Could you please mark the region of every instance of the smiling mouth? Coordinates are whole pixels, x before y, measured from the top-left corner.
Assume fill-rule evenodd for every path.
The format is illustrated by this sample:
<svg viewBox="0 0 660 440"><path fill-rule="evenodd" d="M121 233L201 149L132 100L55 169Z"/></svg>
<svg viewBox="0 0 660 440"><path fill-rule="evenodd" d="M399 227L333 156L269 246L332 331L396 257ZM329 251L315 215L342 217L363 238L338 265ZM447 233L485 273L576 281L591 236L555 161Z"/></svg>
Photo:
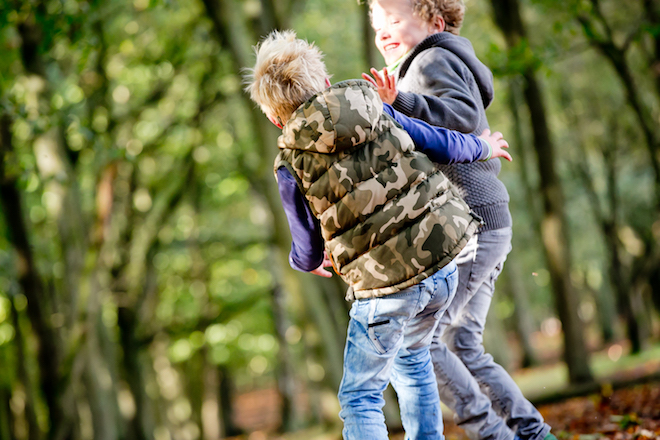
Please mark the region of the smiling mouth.
<svg viewBox="0 0 660 440"><path fill-rule="evenodd" d="M393 44L389 44L385 46L384 45L384 50L387 51L389 51L395 49L399 47L399 44L397 43L391 43Z"/></svg>

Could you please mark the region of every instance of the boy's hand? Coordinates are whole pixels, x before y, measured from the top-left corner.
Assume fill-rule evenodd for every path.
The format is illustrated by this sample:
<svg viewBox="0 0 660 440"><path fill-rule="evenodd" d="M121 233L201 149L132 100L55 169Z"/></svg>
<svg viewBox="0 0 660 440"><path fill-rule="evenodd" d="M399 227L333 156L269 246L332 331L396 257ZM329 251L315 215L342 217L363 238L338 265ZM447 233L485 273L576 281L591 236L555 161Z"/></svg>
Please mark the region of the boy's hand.
<svg viewBox="0 0 660 440"><path fill-rule="evenodd" d="M499 132L491 133L489 129L485 129L479 138L483 139L488 142L492 149L492 153L490 158L502 157L509 161L513 161L511 155L506 151L504 149L509 147L508 142L503 139L503 135Z"/></svg>
<svg viewBox="0 0 660 440"><path fill-rule="evenodd" d="M333 274L329 271L325 270L324 268L328 267L332 267L332 263L328 257L327 253L324 250L324 255L323 260L320 266L314 270L310 272L310 273L323 277L327 278L331 278Z"/></svg>
<svg viewBox="0 0 660 440"><path fill-rule="evenodd" d="M388 74L387 69L384 67L382 76L375 68L371 68L370 71L372 73L373 77L366 73L362 73L362 77L373 84L377 89L382 101L391 105L395 100L398 94L395 85L395 80L393 75Z"/></svg>

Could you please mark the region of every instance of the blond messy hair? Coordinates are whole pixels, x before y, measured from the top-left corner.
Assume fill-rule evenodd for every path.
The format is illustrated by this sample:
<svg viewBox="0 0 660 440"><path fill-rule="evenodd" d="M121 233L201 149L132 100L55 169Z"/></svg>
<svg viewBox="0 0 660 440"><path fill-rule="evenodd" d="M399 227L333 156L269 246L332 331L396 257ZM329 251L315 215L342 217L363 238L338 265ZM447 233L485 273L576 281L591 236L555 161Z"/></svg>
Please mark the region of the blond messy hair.
<svg viewBox="0 0 660 440"><path fill-rule="evenodd" d="M315 94L325 89L328 75L321 51L314 44L298 38L293 30L272 31L261 43L254 47L256 58L255 66L251 69L247 69L245 74L246 90L254 102L258 104L266 115L280 120L281 125L287 122L294 111L303 103Z"/></svg>
<svg viewBox="0 0 660 440"><path fill-rule="evenodd" d="M445 31L458 36L463 23L465 11L465 5L463 0L407 0L411 4L414 14L421 18L424 22L429 23L439 16L443 18L445 22ZM369 0L370 7L379 0Z"/></svg>

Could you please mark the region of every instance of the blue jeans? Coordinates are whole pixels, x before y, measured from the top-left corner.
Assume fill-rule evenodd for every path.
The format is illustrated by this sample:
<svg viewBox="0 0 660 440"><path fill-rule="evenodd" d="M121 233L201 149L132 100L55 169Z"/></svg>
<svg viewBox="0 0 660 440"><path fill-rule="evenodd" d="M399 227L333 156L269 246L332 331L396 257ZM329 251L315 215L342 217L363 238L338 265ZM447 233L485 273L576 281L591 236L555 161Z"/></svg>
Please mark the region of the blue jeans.
<svg viewBox="0 0 660 440"><path fill-rule="evenodd" d="M439 319L448 306L456 291L458 275L455 263L451 263L418 284L394 294L379 298L357 300L352 305L344 355L344 370L338 396L341 407L340 416L344 422L343 437L348 440L370 440L387 439L388 435L382 410L384 404L383 393L390 381L397 392L403 426L406 432L406 439L443 439L442 417L438 392L429 351L430 344Z"/></svg>
<svg viewBox="0 0 660 440"><path fill-rule="evenodd" d="M526 440L542 440L550 429L534 406L525 398L517 385L503 367L495 363L491 355L485 353L483 345L483 332L495 285L511 247L511 227L481 232L474 236L455 260L459 271L459 283L456 295L440 322L433 339L431 353L442 402L454 411L456 423L463 428L471 440L511 440L515 435Z"/></svg>

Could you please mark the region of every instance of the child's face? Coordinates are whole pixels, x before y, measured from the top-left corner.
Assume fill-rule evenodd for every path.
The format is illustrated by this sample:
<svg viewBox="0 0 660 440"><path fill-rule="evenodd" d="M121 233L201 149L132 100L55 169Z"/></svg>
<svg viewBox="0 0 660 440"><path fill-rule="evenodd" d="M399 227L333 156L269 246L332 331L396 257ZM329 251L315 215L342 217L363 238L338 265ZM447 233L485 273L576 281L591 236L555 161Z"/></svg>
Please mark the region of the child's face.
<svg viewBox="0 0 660 440"><path fill-rule="evenodd" d="M442 29L439 23L429 23L414 15L410 0L377 0L371 5L372 15L372 25L376 33L375 44L385 60L386 65L392 64L423 40L430 35L442 31L444 27L444 22L442 22Z"/></svg>

